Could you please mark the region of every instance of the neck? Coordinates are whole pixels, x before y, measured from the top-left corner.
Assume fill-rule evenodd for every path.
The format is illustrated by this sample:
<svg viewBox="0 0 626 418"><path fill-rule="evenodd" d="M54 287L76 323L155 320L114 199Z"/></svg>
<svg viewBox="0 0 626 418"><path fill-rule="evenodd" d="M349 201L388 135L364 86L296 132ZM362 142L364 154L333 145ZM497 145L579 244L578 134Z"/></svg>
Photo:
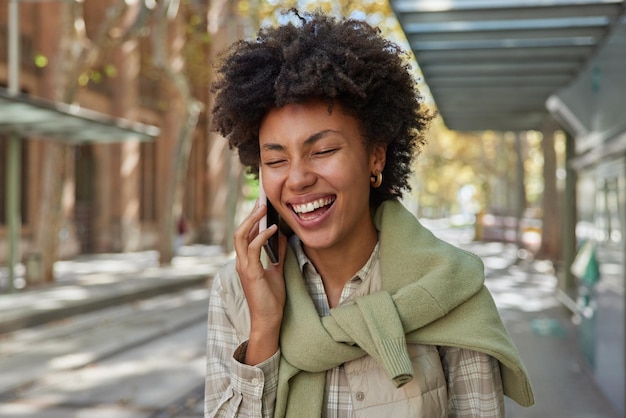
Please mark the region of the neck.
<svg viewBox="0 0 626 418"><path fill-rule="evenodd" d="M306 254L315 267L322 279L328 300L331 308L338 305L341 293L346 284L365 264L371 255L378 240L378 235L373 223L366 228L363 234L359 234L359 239L350 244L346 244L341 246L335 246L331 248L317 249L303 247Z"/></svg>

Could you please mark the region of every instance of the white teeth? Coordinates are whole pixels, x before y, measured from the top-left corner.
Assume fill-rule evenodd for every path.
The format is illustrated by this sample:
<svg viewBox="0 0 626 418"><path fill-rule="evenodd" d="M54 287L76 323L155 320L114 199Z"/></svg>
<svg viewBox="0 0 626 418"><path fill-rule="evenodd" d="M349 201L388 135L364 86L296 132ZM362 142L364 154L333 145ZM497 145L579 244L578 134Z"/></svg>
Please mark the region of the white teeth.
<svg viewBox="0 0 626 418"><path fill-rule="evenodd" d="M320 199L300 205L293 205L293 208L296 213L308 213L314 211L314 210L332 203L334 199L328 198Z"/></svg>

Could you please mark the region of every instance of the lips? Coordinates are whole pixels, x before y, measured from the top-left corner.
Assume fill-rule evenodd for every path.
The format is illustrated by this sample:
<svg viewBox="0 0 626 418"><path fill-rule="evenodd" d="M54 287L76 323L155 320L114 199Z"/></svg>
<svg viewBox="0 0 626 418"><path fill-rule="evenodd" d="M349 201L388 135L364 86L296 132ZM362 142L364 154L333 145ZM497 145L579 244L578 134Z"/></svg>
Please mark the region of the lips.
<svg viewBox="0 0 626 418"><path fill-rule="evenodd" d="M300 219L304 220L308 220L313 219L319 216L323 213L334 203L335 199L334 197L326 197L318 199L305 203L292 205L292 209L297 215Z"/></svg>

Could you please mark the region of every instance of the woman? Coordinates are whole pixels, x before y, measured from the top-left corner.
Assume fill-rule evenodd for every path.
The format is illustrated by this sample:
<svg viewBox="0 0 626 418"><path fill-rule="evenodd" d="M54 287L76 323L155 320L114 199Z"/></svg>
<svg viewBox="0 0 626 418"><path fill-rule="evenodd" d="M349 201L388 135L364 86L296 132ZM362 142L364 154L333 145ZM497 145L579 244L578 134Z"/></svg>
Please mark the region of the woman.
<svg viewBox="0 0 626 418"><path fill-rule="evenodd" d="M214 126L238 151L241 162L253 172L262 171L264 191L288 228L287 236L281 233L278 265L262 263L262 246L278 228L276 224L259 233L258 225L267 208L259 203L235 231L236 260L223 267L213 282L209 313L205 416L320 417L504 417L503 393L525 406L534 403L526 373L483 283L483 265L477 257L436 239L397 200L407 188L412 161L424 142L424 133L433 115L424 107L400 49L364 22L291 11L301 22L261 30L256 40L234 43L221 66L215 90Z"/></svg>

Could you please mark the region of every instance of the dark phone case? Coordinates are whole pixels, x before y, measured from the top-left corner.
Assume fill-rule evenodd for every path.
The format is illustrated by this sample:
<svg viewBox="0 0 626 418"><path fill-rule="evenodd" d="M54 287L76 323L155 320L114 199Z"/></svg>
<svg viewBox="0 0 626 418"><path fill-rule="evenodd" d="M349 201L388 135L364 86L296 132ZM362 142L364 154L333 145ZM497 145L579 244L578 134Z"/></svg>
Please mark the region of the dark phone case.
<svg viewBox="0 0 626 418"><path fill-rule="evenodd" d="M269 238L267 242L264 246L264 248L272 264L278 263L278 233L279 235L278 228L275 233ZM275 225L279 226L280 218L276 210L268 200L266 200L267 208L267 226Z"/></svg>

